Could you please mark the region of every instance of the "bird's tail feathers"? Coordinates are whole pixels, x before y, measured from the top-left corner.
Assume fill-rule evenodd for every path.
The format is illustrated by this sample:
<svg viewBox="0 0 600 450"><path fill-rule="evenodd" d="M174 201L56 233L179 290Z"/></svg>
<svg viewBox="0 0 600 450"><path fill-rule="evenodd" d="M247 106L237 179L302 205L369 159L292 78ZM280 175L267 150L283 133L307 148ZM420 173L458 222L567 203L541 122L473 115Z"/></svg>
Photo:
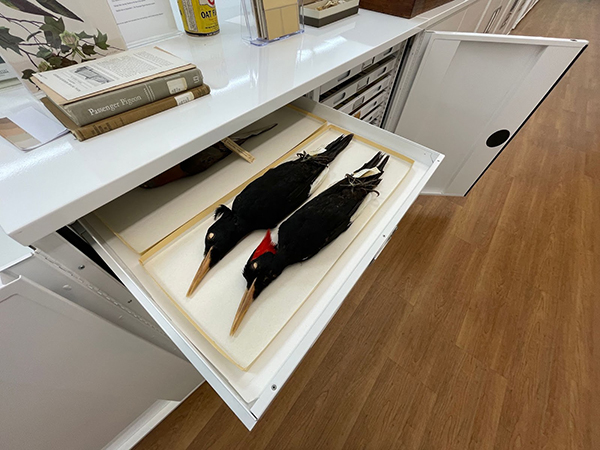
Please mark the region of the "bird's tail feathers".
<svg viewBox="0 0 600 450"><path fill-rule="evenodd" d="M383 152L378 152L375 156L354 173L347 175L347 179L352 186L370 191L374 191L381 181L381 176L383 175L385 166L389 160L389 155L385 156Z"/></svg>
<svg viewBox="0 0 600 450"><path fill-rule="evenodd" d="M312 157L316 160L325 164L330 164L348 145L352 140L354 136L352 133L347 135L341 135L335 140L330 143L326 146L324 151Z"/></svg>

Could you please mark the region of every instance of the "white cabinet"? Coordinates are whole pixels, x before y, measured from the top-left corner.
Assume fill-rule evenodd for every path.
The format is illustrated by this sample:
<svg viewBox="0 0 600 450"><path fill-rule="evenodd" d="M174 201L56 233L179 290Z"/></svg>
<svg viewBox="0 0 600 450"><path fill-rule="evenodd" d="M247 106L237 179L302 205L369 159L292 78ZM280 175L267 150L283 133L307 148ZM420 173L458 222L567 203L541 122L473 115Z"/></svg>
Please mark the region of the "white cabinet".
<svg viewBox="0 0 600 450"><path fill-rule="evenodd" d="M425 188L423 193L461 196L465 195L496 157L514 136L587 45L587 41L577 40L523 37L462 33L425 32L415 44L396 93L385 126L388 130L440 152L447 157Z"/></svg>
<svg viewBox="0 0 600 450"><path fill-rule="evenodd" d="M23 277L16 278L0 273L0 389L2 396L0 407L0 434L3 448L15 450L44 449L98 449L107 446L127 448L127 437L133 437L123 430L124 424L135 422L142 414L155 417L149 422L153 425L178 405L202 379L188 362L129 333L68 300Z"/></svg>

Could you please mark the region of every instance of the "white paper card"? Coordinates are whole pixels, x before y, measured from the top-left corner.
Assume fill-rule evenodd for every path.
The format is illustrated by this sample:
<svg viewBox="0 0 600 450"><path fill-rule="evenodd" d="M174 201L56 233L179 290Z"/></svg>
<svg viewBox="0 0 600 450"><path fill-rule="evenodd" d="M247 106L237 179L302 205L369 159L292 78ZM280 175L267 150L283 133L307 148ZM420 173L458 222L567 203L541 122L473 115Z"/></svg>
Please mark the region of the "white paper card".
<svg viewBox="0 0 600 450"><path fill-rule="evenodd" d="M30 106L8 115L8 118L24 132L20 135L20 139L15 140L15 134L10 132L12 139L8 140L22 150L31 150L40 146L68 132L64 126L54 118L49 117ZM30 137L27 139L22 138L28 134Z"/></svg>
<svg viewBox="0 0 600 450"><path fill-rule="evenodd" d="M121 32L129 48L135 47L138 44L166 37L166 36L179 33L169 0L137 0L133 2L130 0L108 0L112 11Z"/></svg>

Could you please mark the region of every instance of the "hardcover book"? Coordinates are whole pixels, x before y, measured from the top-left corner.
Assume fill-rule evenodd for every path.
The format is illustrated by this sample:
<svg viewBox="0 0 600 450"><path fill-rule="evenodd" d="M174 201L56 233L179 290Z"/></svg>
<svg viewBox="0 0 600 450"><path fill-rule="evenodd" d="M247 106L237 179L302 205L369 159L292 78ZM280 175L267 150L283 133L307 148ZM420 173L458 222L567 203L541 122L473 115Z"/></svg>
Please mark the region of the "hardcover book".
<svg viewBox="0 0 600 450"><path fill-rule="evenodd" d="M125 112L202 85L203 81L202 73L199 69L195 68L172 75L133 85L80 100L76 102L58 105L75 124L82 126Z"/></svg>
<svg viewBox="0 0 600 450"><path fill-rule="evenodd" d="M162 99L146 105L110 117L81 127L76 124L54 103L45 97L40 100L46 107L65 127L69 129L76 138L81 141L94 137L124 126L166 110L170 109L195 99L210 94L210 88L205 84L182 93Z"/></svg>

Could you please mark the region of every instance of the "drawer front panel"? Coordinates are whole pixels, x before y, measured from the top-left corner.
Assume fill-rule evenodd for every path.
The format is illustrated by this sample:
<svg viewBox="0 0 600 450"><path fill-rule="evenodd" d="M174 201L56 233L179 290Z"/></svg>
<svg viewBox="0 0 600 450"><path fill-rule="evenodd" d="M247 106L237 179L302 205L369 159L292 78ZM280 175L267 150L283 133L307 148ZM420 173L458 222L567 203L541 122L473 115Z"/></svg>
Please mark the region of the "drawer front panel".
<svg viewBox="0 0 600 450"><path fill-rule="evenodd" d="M340 111L349 114L361 107L364 104L386 89L391 83L392 78L391 75L387 75L372 84L372 85L350 97L349 99L334 108Z"/></svg>
<svg viewBox="0 0 600 450"><path fill-rule="evenodd" d="M325 94L325 96L321 101L322 104L334 107L374 81L386 74L391 72L397 60L393 57L390 59L382 62L372 67L365 73L360 76L349 84L330 93Z"/></svg>

